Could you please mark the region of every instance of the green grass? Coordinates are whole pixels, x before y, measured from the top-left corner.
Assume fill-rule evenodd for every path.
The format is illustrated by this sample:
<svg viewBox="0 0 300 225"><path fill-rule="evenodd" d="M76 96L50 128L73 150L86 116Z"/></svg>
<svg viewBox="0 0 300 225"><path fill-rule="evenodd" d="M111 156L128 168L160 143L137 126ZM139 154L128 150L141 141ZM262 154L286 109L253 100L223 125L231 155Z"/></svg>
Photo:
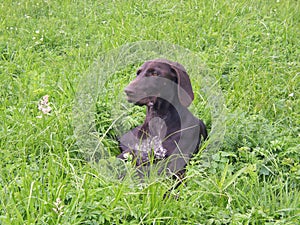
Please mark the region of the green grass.
<svg viewBox="0 0 300 225"><path fill-rule="evenodd" d="M300 122L299 96L300 84L300 31L299 2L295 0L205 1L129 1L67 1L11 0L0 2L0 205L0 224L300 224L300 160L299 156ZM172 181L153 176L141 185L131 176L125 177L123 181L115 178L120 172L119 168L133 172L129 165L121 167L112 157L97 164L87 162L83 151L78 146L74 133L73 112L80 80L101 53L126 44L142 40L160 40L179 45L196 53L217 80L226 102L226 133L221 147L218 152L211 153L209 162L203 161L199 153L189 165L185 184L164 200L163 194L174 185ZM103 139L103 148L110 150L112 155L118 153L114 130L108 130L113 122L109 113L114 106L111 101L122 92L121 88L115 89L108 85L105 98L98 100L97 128L101 134L108 133ZM205 106L207 99L200 99L199 93L192 110L203 117L209 128L212 124L209 109ZM37 106L41 98L47 94L53 111L48 115L42 115ZM119 73L114 81L123 87L132 78L132 68L124 70L124 78ZM128 127L138 123L144 112L134 108L135 117L126 122Z"/></svg>

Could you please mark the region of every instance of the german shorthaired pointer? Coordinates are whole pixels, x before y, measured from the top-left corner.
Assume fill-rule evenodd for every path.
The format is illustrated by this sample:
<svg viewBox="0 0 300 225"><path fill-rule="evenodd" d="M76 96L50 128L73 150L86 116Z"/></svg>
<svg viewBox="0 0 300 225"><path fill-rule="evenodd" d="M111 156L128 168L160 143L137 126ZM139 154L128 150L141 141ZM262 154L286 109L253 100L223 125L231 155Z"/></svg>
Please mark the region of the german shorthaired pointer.
<svg viewBox="0 0 300 225"><path fill-rule="evenodd" d="M164 162L159 172L165 171L170 175L180 176L184 174L186 165L193 154L197 153L201 139L205 140L207 136L206 128L203 122L192 115L192 114L187 108L194 99L192 88L188 75L183 66L178 63L163 59L156 59L145 62L137 72L137 76L125 89L128 101L140 106L147 106L147 111L144 123L125 134L119 139L121 152L117 157L124 160L131 158L139 170L143 172L151 163L155 164Z"/></svg>

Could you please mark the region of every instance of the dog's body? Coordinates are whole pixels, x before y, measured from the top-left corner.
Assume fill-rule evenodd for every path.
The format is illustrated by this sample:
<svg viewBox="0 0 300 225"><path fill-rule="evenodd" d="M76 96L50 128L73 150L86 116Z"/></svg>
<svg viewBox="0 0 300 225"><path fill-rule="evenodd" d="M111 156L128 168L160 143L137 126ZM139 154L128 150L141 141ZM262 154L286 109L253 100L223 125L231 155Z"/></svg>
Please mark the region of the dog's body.
<svg viewBox="0 0 300 225"><path fill-rule="evenodd" d="M126 160L130 154L139 168L149 165L150 161L154 159L154 163L160 161L165 161L166 165L161 169L166 169L169 174L180 174L184 172L185 167L192 155L198 151L201 138L206 139L207 135L206 127L202 121L193 116L187 108L191 103L194 97L191 85L190 80L185 70L180 64L162 59L156 59L144 63L137 73L136 79L131 82L125 89L128 99L128 101L140 106L147 105L147 111L144 123L130 131L121 137L120 142L121 154L117 157Z"/></svg>

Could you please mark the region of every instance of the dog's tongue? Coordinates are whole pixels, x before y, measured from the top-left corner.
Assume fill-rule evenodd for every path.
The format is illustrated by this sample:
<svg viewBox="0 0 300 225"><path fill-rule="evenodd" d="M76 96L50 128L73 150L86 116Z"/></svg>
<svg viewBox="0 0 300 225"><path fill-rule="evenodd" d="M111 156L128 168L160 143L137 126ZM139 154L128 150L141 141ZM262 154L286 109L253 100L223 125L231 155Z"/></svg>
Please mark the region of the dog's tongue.
<svg viewBox="0 0 300 225"><path fill-rule="evenodd" d="M152 107L154 104L151 100L148 104L147 102L147 106Z"/></svg>

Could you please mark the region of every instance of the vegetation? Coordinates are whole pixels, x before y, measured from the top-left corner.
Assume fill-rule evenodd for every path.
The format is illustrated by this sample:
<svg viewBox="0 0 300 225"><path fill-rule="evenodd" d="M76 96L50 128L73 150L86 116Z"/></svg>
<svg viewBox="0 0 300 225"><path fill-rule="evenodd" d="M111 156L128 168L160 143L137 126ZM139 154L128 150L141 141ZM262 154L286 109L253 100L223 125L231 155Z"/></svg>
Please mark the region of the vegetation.
<svg viewBox="0 0 300 225"><path fill-rule="evenodd" d="M299 63L300 29L300 3L296 0L235 0L139 1L47 0L9 0L0 2L0 203L0 224L7 224L300 224L300 125L299 94L300 86ZM199 56L219 85L225 100L226 111L226 132L219 151L209 153L209 162L202 159L201 153L196 156L188 167L186 182L164 199L164 194L174 185L174 181L157 177L151 177L141 184L129 174L123 180L115 178L122 172L118 168L133 172L131 167L115 160L114 156L118 151L115 130L110 128L113 121L109 113L115 106L111 101L122 94L122 89L132 77L136 67L125 68L121 75L112 76L110 84L121 84L116 89L114 85L107 85L106 98L99 97L97 105L98 113L95 117L99 134L105 134L101 140L104 148L111 152L111 156L94 164L86 159L84 150L78 146L78 141L74 133L73 110L77 103L76 95L83 75L89 73L91 67L100 54L123 45L142 40L157 40L175 44L190 50ZM213 123L206 98L201 99L201 93L197 93L193 109L211 127ZM143 117L143 111L133 108L136 117L129 117L124 126L128 128L138 123ZM39 110L38 106L52 108L50 113ZM47 95L49 100L42 104L41 99Z"/></svg>

